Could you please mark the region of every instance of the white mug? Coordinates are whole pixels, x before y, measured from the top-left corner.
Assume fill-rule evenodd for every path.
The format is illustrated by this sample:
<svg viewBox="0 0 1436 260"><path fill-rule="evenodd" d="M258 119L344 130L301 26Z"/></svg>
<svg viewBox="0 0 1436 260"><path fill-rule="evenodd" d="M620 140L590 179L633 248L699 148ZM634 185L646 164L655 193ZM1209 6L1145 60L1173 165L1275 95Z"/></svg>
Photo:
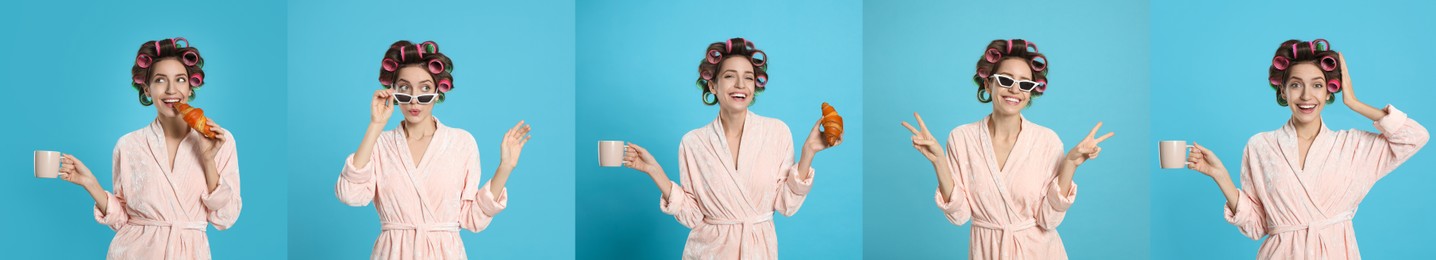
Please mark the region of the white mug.
<svg viewBox="0 0 1436 260"><path fill-rule="evenodd" d="M1160 167L1164 169L1169 169L1184 168L1186 164L1187 153L1194 147L1188 144L1183 140L1165 140L1159 142L1159 153Z"/></svg>
<svg viewBox="0 0 1436 260"><path fill-rule="evenodd" d="M56 151L37 150L34 152L35 156L34 169L35 177L40 178L54 178L58 177L61 160L61 153Z"/></svg>
<svg viewBox="0 0 1436 260"><path fill-rule="evenodd" d="M603 140L598 142L599 161L599 165L603 167L617 167L621 166L625 150L625 145L624 141Z"/></svg>

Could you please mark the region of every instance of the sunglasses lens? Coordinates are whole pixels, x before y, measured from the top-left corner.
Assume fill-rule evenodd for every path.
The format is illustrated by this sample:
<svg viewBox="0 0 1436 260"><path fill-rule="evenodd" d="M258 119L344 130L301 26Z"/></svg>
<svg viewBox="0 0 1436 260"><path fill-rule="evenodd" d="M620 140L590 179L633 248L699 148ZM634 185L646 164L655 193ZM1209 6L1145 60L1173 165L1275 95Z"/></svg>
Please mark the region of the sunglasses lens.
<svg viewBox="0 0 1436 260"><path fill-rule="evenodd" d="M413 97L406 94L396 94L398 93L394 94L394 98L397 102L402 103L409 103Z"/></svg>
<svg viewBox="0 0 1436 260"><path fill-rule="evenodd" d="M437 98L437 95L421 95L417 97L418 102L422 104L426 104L431 103Z"/></svg>
<svg viewBox="0 0 1436 260"><path fill-rule="evenodd" d="M1000 76L996 77L998 82L1000 86L1005 87L1010 87L1014 84L1014 80L1011 78L1003 76Z"/></svg>
<svg viewBox="0 0 1436 260"><path fill-rule="evenodd" d="M1037 83L1033 82L1022 82L1019 84L1019 88L1024 91L1030 91L1036 88Z"/></svg>

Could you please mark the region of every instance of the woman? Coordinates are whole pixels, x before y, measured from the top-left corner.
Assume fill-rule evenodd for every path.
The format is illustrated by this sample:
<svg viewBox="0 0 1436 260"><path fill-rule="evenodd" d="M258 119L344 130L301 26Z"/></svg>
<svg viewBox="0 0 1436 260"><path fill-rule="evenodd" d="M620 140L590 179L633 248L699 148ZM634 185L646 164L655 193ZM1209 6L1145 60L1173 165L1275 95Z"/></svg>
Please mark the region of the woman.
<svg viewBox="0 0 1436 260"><path fill-rule="evenodd" d="M918 114L914 113L920 130L905 122L901 123L913 134L912 145L932 163L938 179L938 189L935 195L936 203L952 224L961 225L972 219L971 240L969 257L975 259L1067 259L1066 251L1056 229L1075 199L1076 187L1072 180L1076 168L1088 160L1096 158L1101 150L1099 143L1114 135L1110 133L1095 137L1102 124L1098 123L1080 143L1064 155L1062 142L1052 130L1029 121L1020 112L1031 105L1032 99L1042 95L1046 88L1047 61L1033 43L1019 39L992 41L979 61L973 79L977 86L977 100L983 103L994 103L991 114L976 122L956 127L949 134L945 153Z"/></svg>
<svg viewBox="0 0 1436 260"><path fill-rule="evenodd" d="M660 209L691 230L682 256L686 259L777 259L776 235L772 220L774 210L788 217L796 213L811 188L814 171L810 166L816 152L841 144L841 138L831 146L823 142L816 122L801 147L801 156L796 165L792 162L794 146L789 129L781 120L761 116L749 110L757 94L765 89L767 81L767 55L744 38L734 38L727 41L713 43L708 46L705 59L700 63L698 84L705 105L719 105L718 117L707 125L684 134L679 149L679 170L683 185L670 181L664 170L647 150L635 144L627 144L624 166L646 173L650 176L661 192Z"/></svg>
<svg viewBox="0 0 1436 260"><path fill-rule="evenodd" d="M113 193L105 191L82 161L67 153L62 160L62 179L83 187L96 202L94 214L97 221L117 231L107 254L107 259L210 259L206 227L212 223L217 230L226 230L235 223L241 209L240 182L235 140L230 133L211 120L207 122L210 137L191 128L175 108L176 104L186 104L195 98L194 92L203 85L203 60L198 51L184 37L145 42L140 46L132 72L132 85L138 92L139 103L144 106L155 105L157 116L145 127L127 134L117 141L113 154Z"/></svg>
<svg viewBox="0 0 1436 260"><path fill-rule="evenodd" d="M371 101L371 120L358 150L347 158L336 186L336 196L347 205L358 207L374 202L382 223L381 232L374 245L371 259L467 259L465 249L458 233L460 228L481 232L507 204L506 182L516 165L523 147L529 139L529 126L520 121L505 134L502 143L501 162L488 184L480 185L479 154L474 137L465 130L446 126L431 114L435 104L442 102L452 87L452 62L432 41L414 44L407 40L393 43L382 59L379 81L385 88L374 92ZM404 119L398 128L387 131L382 130L394 111L391 101L398 104Z"/></svg>
<svg viewBox="0 0 1436 260"><path fill-rule="evenodd" d="M1255 240L1268 236L1258 252L1258 259L1360 259L1351 220L1359 204L1375 182L1385 176L1416 153L1429 139L1428 130L1389 104L1383 110L1370 106L1356 99L1343 55L1330 49L1327 40L1319 39L1313 41L1288 40L1280 45L1269 69L1270 85L1275 90L1277 105L1289 107L1292 115L1280 129L1257 134L1248 140L1243 156L1241 174L1242 190L1234 186L1227 170L1215 154L1203 146L1195 145L1188 158L1188 167L1211 177L1226 198L1225 217L1228 222L1238 227L1241 233ZM1331 131L1323 122L1321 114L1325 106L1334 102L1336 93L1342 93L1343 105L1373 121L1380 133L1352 130Z"/></svg>

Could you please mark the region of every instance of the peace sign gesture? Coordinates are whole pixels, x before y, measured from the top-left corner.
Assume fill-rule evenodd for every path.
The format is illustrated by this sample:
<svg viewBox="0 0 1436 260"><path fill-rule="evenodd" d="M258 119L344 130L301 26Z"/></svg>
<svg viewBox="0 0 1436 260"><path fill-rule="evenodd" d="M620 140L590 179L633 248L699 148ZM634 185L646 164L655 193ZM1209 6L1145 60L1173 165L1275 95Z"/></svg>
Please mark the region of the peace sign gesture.
<svg viewBox="0 0 1436 260"><path fill-rule="evenodd" d="M1113 136L1115 132L1110 132L1100 137L1093 138L1103 124L1104 123L1099 122L1093 127L1089 133L1083 140L1070 150L1065 159L1073 165L1071 166L1078 166L1088 160L1097 158L1102 149L1098 144Z"/></svg>
<svg viewBox="0 0 1436 260"><path fill-rule="evenodd" d="M914 116L918 123L921 130L915 128L907 122L902 122L902 125L910 131L913 135L911 138L913 147L923 154L928 160L934 163L940 162L946 156L941 146L935 138L930 132L919 114L914 111Z"/></svg>

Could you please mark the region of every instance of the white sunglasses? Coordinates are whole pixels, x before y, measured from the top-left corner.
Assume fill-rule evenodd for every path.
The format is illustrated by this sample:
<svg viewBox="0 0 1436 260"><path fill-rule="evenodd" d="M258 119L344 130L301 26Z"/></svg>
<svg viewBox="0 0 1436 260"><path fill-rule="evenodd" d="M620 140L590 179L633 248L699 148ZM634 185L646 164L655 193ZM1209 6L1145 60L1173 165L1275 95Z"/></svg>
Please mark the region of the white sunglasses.
<svg viewBox="0 0 1436 260"><path fill-rule="evenodd" d="M1017 80L1007 75L999 74L995 74L991 76L994 80L996 80L999 86L1006 88L1011 88L1015 84L1021 91L1026 92L1030 92L1042 85L1043 84L1035 81L1027 80Z"/></svg>
<svg viewBox="0 0 1436 260"><path fill-rule="evenodd" d="M435 93L428 94L412 95L405 93L393 93L393 99L399 103L409 103L414 100L418 100L418 104L431 104L436 101L439 94Z"/></svg>

